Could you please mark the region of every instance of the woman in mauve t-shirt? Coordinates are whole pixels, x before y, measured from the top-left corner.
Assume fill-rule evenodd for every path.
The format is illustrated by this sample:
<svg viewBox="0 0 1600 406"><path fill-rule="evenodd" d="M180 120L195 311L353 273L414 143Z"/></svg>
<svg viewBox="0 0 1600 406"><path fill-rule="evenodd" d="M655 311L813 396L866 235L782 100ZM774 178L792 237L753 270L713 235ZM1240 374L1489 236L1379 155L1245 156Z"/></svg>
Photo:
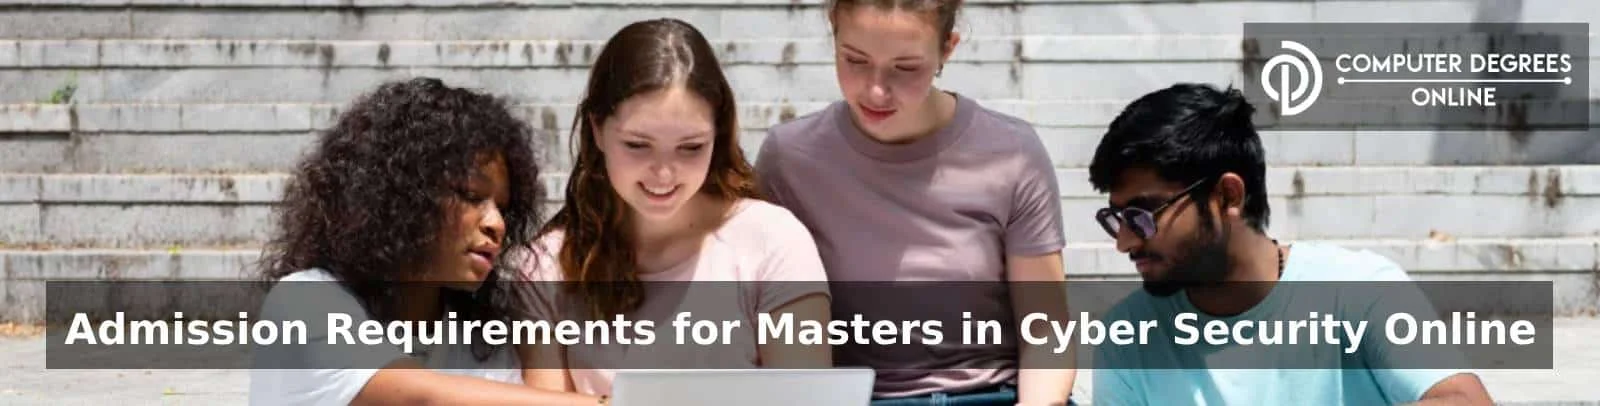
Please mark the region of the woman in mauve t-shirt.
<svg viewBox="0 0 1600 406"><path fill-rule="evenodd" d="M961 39L953 28L960 0L910 0L876 1L834 0L827 7L835 42L836 73L844 100L772 128L755 162L764 190L773 201L791 210L813 232L831 282L882 281L968 282L928 288L833 289L835 315L869 314L872 319L900 320L951 319L969 311L971 320L1016 320L1029 313L1066 314L1065 293L1036 283L1029 289L1013 289L1006 282L1064 280L1061 252L1065 244L1055 170L1035 130L1022 120L983 107L969 97L932 86ZM874 393L881 404L935 397L986 404L1059 404L1067 402L1076 374L1069 356L1055 355L1049 345L1018 345L1014 330L1001 345L962 345L956 325L946 323L944 341L938 345L845 346L837 353L839 365L866 365L878 370Z"/></svg>
<svg viewBox="0 0 1600 406"><path fill-rule="evenodd" d="M586 336L580 343L538 345L535 386L608 396L616 369L818 368L832 366L829 346L779 343L757 344L758 314L791 314L794 320L828 321L829 303L825 272L809 232L787 209L759 200L752 169L739 148L734 96L706 39L693 27L679 20L660 19L632 23L615 34L599 53L577 112L575 141L580 144L562 207L544 228L522 269L537 283L533 310L536 320L562 322L613 321L618 314L633 323L654 321L654 342L648 345L626 345L614 334L609 337ZM674 345L672 322L680 312L691 312L690 321L739 320L742 327L733 331L726 345ZM643 339L634 329L625 329L629 339Z"/></svg>

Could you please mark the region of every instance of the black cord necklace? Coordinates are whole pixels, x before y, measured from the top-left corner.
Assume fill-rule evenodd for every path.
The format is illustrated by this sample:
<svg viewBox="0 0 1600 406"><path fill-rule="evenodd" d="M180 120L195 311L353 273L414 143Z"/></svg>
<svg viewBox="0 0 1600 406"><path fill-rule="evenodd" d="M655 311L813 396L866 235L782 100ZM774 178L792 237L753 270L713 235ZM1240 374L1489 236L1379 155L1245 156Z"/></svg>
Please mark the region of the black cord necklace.
<svg viewBox="0 0 1600 406"><path fill-rule="evenodd" d="M1285 258L1283 254L1283 248L1276 239L1273 239L1275 250L1278 260L1278 275L1281 280L1284 272L1285 266Z"/></svg>

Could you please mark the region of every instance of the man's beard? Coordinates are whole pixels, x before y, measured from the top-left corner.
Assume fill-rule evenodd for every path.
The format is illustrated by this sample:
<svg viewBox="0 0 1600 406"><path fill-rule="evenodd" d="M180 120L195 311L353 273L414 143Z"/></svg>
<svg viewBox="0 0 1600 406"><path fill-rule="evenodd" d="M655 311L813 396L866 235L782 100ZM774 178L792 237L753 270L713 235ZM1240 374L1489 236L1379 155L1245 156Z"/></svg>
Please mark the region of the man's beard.
<svg viewBox="0 0 1600 406"><path fill-rule="evenodd" d="M1168 297L1186 288L1219 285L1225 280L1231 268L1231 262L1227 250L1228 246L1227 241L1231 232L1225 224L1221 230L1214 230L1203 225L1194 238L1181 245L1179 250L1181 254L1162 280L1145 280L1143 286L1146 292L1156 297Z"/></svg>

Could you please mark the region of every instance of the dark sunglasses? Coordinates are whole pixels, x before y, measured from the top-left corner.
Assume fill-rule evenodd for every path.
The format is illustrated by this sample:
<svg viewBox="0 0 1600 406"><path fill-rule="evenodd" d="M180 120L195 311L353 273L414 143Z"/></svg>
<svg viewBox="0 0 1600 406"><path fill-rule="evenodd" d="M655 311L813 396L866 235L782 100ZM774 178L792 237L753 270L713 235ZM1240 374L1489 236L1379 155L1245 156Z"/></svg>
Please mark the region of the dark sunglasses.
<svg viewBox="0 0 1600 406"><path fill-rule="evenodd" d="M1125 224L1131 227L1131 231L1141 239L1149 239L1157 232L1156 218L1161 212L1179 200L1188 195L1208 179L1202 179L1192 184L1164 202L1154 210L1147 210L1136 207L1129 207L1120 209L1112 208L1103 208L1097 211L1096 220L1112 238L1116 238L1121 228Z"/></svg>

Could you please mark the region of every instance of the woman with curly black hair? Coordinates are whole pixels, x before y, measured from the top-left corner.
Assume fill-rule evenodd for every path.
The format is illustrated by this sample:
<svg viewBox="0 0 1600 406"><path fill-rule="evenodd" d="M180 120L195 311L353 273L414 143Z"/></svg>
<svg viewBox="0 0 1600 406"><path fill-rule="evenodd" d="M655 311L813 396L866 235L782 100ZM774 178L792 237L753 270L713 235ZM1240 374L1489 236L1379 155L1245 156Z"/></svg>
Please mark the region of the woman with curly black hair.
<svg viewBox="0 0 1600 406"><path fill-rule="evenodd" d="M274 283L263 305L262 319L304 321L310 331L306 346L258 346L250 396L253 404L452 403L593 404L597 398L538 390L524 384L522 365L531 365L532 351L473 340L471 346L440 343L418 350L390 344L349 343L351 333L337 331L330 315L349 315L344 325L359 326L365 322L504 321L525 318L527 297L521 274L503 265L502 248L526 245L539 225L542 195L529 128L494 97L447 86L435 78L386 83L348 107L296 168L279 209L279 229L262 258L261 278ZM420 329L400 338L426 344L444 334Z"/></svg>

